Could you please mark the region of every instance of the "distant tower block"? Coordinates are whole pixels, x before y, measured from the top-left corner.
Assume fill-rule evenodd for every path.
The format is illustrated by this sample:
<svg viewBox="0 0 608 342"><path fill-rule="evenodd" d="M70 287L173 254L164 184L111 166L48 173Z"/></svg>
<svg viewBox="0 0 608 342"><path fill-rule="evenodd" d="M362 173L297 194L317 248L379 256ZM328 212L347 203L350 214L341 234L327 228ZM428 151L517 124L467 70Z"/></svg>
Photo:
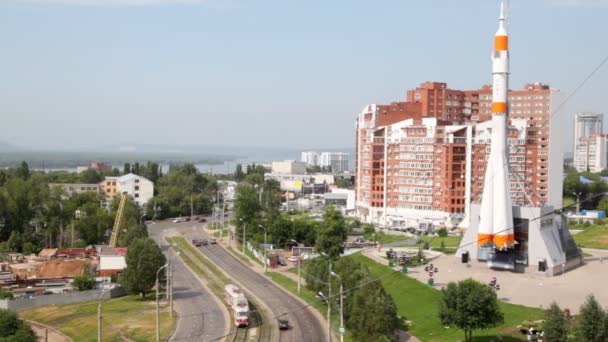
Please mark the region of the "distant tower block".
<svg viewBox="0 0 608 342"><path fill-rule="evenodd" d="M522 271L532 268L552 275L582 264L582 257L561 216L553 213L553 206L535 207L512 206L510 188L509 156L507 134L509 119L508 89L509 73L509 46L504 13L504 2L501 6L498 30L495 35L492 57L492 71L493 77L491 134L490 153L486 169L481 204L471 204L470 224L456 255L460 257L466 252L473 259L487 263L488 267L499 269Z"/></svg>

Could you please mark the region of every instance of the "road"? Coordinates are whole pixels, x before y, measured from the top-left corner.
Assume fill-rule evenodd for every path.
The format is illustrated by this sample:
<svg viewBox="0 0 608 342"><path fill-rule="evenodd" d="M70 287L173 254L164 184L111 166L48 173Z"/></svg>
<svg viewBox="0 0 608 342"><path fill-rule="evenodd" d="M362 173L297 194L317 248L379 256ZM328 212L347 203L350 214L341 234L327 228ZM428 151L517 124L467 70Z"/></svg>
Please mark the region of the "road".
<svg viewBox="0 0 608 342"><path fill-rule="evenodd" d="M251 269L219 245L206 245L199 248L208 258L232 277L245 286L248 291L254 293L272 312L273 316L278 316L284 313L289 313L282 318L288 318L291 328L288 330L280 332L279 341L309 341L314 342L327 341L327 334L325 326L320 322L310 308L302 308L302 303L294 298L273 282L267 278Z"/></svg>
<svg viewBox="0 0 608 342"><path fill-rule="evenodd" d="M191 341L210 341L220 338L228 333L229 325L226 309L183 263L180 258L172 254L171 259L174 272L174 307L178 314L177 327L175 333L170 341L186 342ZM168 246L164 238L168 231L176 229L171 221L160 221L156 223L148 223L149 236L161 244L162 250L168 255Z"/></svg>

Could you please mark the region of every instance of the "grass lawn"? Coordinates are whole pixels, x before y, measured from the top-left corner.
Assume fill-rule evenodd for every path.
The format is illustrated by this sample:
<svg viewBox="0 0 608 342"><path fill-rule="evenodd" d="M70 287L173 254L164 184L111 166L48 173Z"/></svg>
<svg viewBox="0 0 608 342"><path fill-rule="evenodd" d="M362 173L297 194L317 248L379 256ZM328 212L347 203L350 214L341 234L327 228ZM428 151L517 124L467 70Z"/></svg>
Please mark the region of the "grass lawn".
<svg viewBox="0 0 608 342"><path fill-rule="evenodd" d="M276 283L296 296L301 298L305 302L309 304L321 313L323 317L327 318L327 307L322 300L316 297L314 293L303 286L301 288L301 294L298 296L297 289L297 282L277 272L268 272L267 275ZM332 313L332 328L334 336L338 336L339 320L339 313L335 309ZM351 332L347 329L343 339L347 342L353 341ZM297 311L293 314L297 315Z"/></svg>
<svg viewBox="0 0 608 342"><path fill-rule="evenodd" d="M423 341L436 342L451 342L462 340L464 335L461 331L455 328L446 328L442 326L438 316L438 308L441 292L403 274L396 272L385 266L379 264L360 254L348 256L368 266L374 276L385 276L381 281L386 290L393 298L397 306L399 314L408 320L412 321L409 330L412 334ZM542 318L543 312L539 309L501 302L500 306L505 318L505 323L500 327L489 330L479 330L474 332L474 341L488 341L495 340L498 336L502 336L504 341L525 341L524 336L520 335L516 327L525 320L536 320Z"/></svg>
<svg viewBox="0 0 608 342"><path fill-rule="evenodd" d="M156 340L156 328L155 303L151 296L143 300L138 296L128 296L120 298L102 301L102 325L103 341L122 341L129 340L141 342ZM88 341L92 342L97 341L97 313L98 301L64 305L43 307L20 312L21 317L52 326L73 339L75 342ZM161 340L167 339L174 330L176 315L170 318L169 313L166 309L167 305L163 304L161 310L160 322Z"/></svg>
<svg viewBox="0 0 608 342"><path fill-rule="evenodd" d="M608 225L593 225L588 227L584 227L582 232L576 234L573 237L576 242L580 247L587 248L604 249L608 249Z"/></svg>

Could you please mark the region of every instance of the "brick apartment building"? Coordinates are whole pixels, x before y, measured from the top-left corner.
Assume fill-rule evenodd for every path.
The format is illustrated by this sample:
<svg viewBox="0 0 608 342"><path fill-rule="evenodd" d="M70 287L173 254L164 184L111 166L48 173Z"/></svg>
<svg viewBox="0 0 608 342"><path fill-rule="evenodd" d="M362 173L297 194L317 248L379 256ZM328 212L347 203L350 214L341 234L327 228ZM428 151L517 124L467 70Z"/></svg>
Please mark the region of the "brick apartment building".
<svg viewBox="0 0 608 342"><path fill-rule="evenodd" d="M389 105L367 105L358 117L356 127L356 189L357 214L363 221L406 228L431 225L466 226L470 203L481 201L487 159L489 155L492 93L490 85L476 90L456 90L447 88L447 83L427 82L406 93L407 102L396 102ZM555 93L547 85L536 83L526 85L523 90L510 90L510 121L509 136L511 176L511 193L514 205L539 206L547 202L558 207L561 203L561 153L556 145L550 145L551 107Z"/></svg>

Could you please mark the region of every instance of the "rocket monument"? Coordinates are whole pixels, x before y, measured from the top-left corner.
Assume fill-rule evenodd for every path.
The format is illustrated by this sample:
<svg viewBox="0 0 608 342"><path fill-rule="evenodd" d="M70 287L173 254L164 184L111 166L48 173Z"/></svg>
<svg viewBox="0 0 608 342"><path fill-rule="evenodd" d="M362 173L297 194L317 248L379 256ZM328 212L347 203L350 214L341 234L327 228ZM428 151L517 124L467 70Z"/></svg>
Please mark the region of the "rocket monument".
<svg viewBox="0 0 608 342"><path fill-rule="evenodd" d="M515 241L514 236L512 206L510 191L509 168L509 155L507 139L508 119L508 93L509 61L508 38L505 22L504 9L504 3L501 2L501 9L498 30L494 38L494 48L492 56L493 91L492 114L492 127L490 153L485 174L478 232L478 244L482 247L488 246L503 250L513 247Z"/></svg>
<svg viewBox="0 0 608 342"><path fill-rule="evenodd" d="M501 5L498 29L494 37L494 46L491 58L492 62L492 120L479 125L490 128L490 152L487 162L481 203L470 203L469 227L465 233L456 254L462 258L462 262L468 263L469 258L482 262L486 262L488 267L523 272L531 271L542 272L548 275L556 275L583 264L582 253L574 241L567 227L566 219L550 205L543 203L539 206L513 206L510 189L512 183L510 177L508 132L509 122L509 38L507 33L504 1ZM555 134L552 127L550 135Z"/></svg>

